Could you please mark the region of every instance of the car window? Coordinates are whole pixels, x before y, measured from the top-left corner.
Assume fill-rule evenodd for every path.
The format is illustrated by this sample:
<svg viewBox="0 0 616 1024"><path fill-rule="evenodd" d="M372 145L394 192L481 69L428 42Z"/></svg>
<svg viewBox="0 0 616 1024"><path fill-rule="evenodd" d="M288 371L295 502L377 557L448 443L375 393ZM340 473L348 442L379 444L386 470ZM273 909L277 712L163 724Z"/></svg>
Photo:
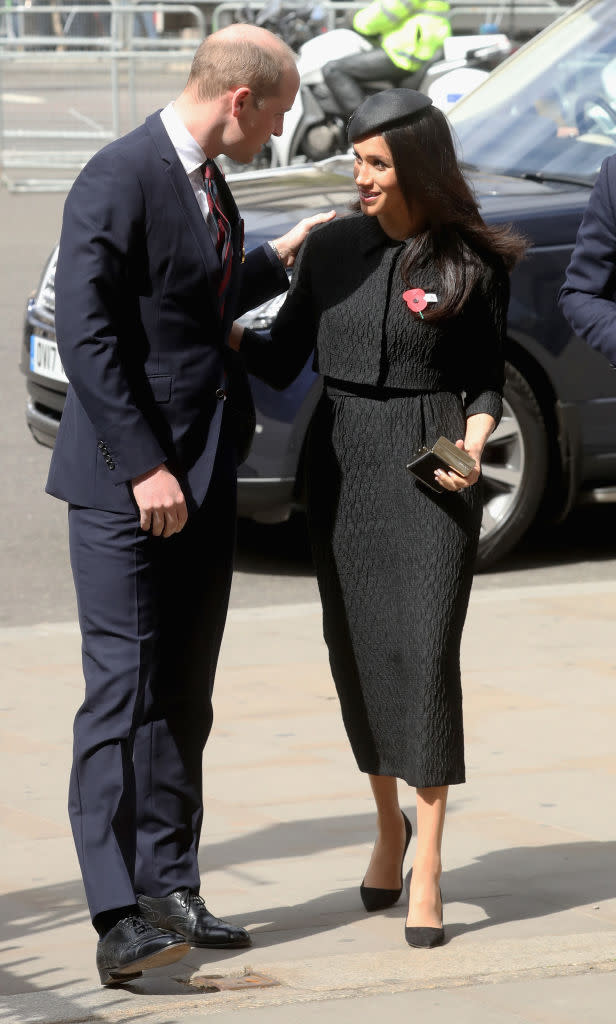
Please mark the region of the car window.
<svg viewBox="0 0 616 1024"><path fill-rule="evenodd" d="M463 160L481 169L507 174L593 182L604 158L616 151L616 5L613 0L590 0L532 41L492 74L488 80L451 110L449 116L458 137Z"/></svg>

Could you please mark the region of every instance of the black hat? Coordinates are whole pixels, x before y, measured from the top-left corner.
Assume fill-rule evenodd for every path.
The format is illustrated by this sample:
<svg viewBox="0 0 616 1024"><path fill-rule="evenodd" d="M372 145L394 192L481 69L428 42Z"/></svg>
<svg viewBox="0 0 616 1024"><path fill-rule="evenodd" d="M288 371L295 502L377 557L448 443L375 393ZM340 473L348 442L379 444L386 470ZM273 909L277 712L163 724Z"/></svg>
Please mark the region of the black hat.
<svg viewBox="0 0 616 1024"><path fill-rule="evenodd" d="M432 105L432 100L427 96L415 90L399 88L382 91L369 96L350 117L347 130L349 142L353 143L360 138L381 133L389 128L410 122L417 115Z"/></svg>

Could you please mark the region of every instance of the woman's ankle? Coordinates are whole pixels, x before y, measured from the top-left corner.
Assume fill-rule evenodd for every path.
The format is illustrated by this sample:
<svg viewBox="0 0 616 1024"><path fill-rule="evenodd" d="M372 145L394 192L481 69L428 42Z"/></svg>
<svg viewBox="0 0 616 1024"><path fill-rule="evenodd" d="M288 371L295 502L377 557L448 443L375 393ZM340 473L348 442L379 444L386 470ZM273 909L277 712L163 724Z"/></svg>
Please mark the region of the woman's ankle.
<svg viewBox="0 0 616 1024"><path fill-rule="evenodd" d="M440 855L436 853L421 854L420 853L415 856L413 863L413 874L425 878L434 878L437 882L442 874L442 861Z"/></svg>
<svg viewBox="0 0 616 1024"><path fill-rule="evenodd" d="M377 815L377 836L382 839L386 840L397 839L400 835L405 833L405 827L401 809L400 808L393 810L384 814Z"/></svg>

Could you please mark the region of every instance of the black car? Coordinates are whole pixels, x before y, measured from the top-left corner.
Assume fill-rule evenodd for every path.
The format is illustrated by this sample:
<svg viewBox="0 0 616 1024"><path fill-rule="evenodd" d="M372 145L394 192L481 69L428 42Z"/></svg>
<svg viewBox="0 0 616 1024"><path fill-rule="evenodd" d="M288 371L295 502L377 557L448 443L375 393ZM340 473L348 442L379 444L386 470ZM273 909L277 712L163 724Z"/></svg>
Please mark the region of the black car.
<svg viewBox="0 0 616 1024"><path fill-rule="evenodd" d="M616 151L616 21L611 0L588 0L524 47L450 112L468 174L472 178L486 221L512 223L532 242L529 254L513 273L508 326L507 373L503 419L486 446L483 466L485 501L478 567L485 568L513 547L539 513L560 520L577 501L616 501L616 372L604 358L574 337L555 305L588 196L604 157ZM252 452L239 471L239 514L265 522L281 522L302 502L304 441L321 386L308 364L287 391L276 392L257 380L252 381L259 421ZM245 217L247 248L279 235L308 212L335 207L343 214L353 194L351 156L311 165L237 175L232 187ZM27 311L22 362L28 385L28 423L36 439L52 446L63 405L66 382L57 353L54 332L53 254ZM267 329L283 299L283 295L244 317L256 329Z"/></svg>

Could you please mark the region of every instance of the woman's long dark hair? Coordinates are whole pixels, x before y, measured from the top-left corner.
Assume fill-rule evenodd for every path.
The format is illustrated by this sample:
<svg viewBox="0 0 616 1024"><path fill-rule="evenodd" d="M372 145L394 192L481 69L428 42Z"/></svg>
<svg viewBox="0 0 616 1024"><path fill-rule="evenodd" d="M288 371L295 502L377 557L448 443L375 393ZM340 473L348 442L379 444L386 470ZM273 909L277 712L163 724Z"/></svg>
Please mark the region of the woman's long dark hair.
<svg viewBox="0 0 616 1024"><path fill-rule="evenodd" d="M449 124L443 113L436 106L430 106L416 122L384 131L382 135L391 151L398 182L409 208L423 219L425 226L408 244L401 266L402 277L407 285L412 286L411 272L428 265L436 268L440 295L438 307L425 309L424 318L433 322L454 316L461 311L474 288L485 274L485 264L503 263L509 271L523 255L527 247L526 240L507 225L488 225L482 220L476 199L459 166Z"/></svg>

